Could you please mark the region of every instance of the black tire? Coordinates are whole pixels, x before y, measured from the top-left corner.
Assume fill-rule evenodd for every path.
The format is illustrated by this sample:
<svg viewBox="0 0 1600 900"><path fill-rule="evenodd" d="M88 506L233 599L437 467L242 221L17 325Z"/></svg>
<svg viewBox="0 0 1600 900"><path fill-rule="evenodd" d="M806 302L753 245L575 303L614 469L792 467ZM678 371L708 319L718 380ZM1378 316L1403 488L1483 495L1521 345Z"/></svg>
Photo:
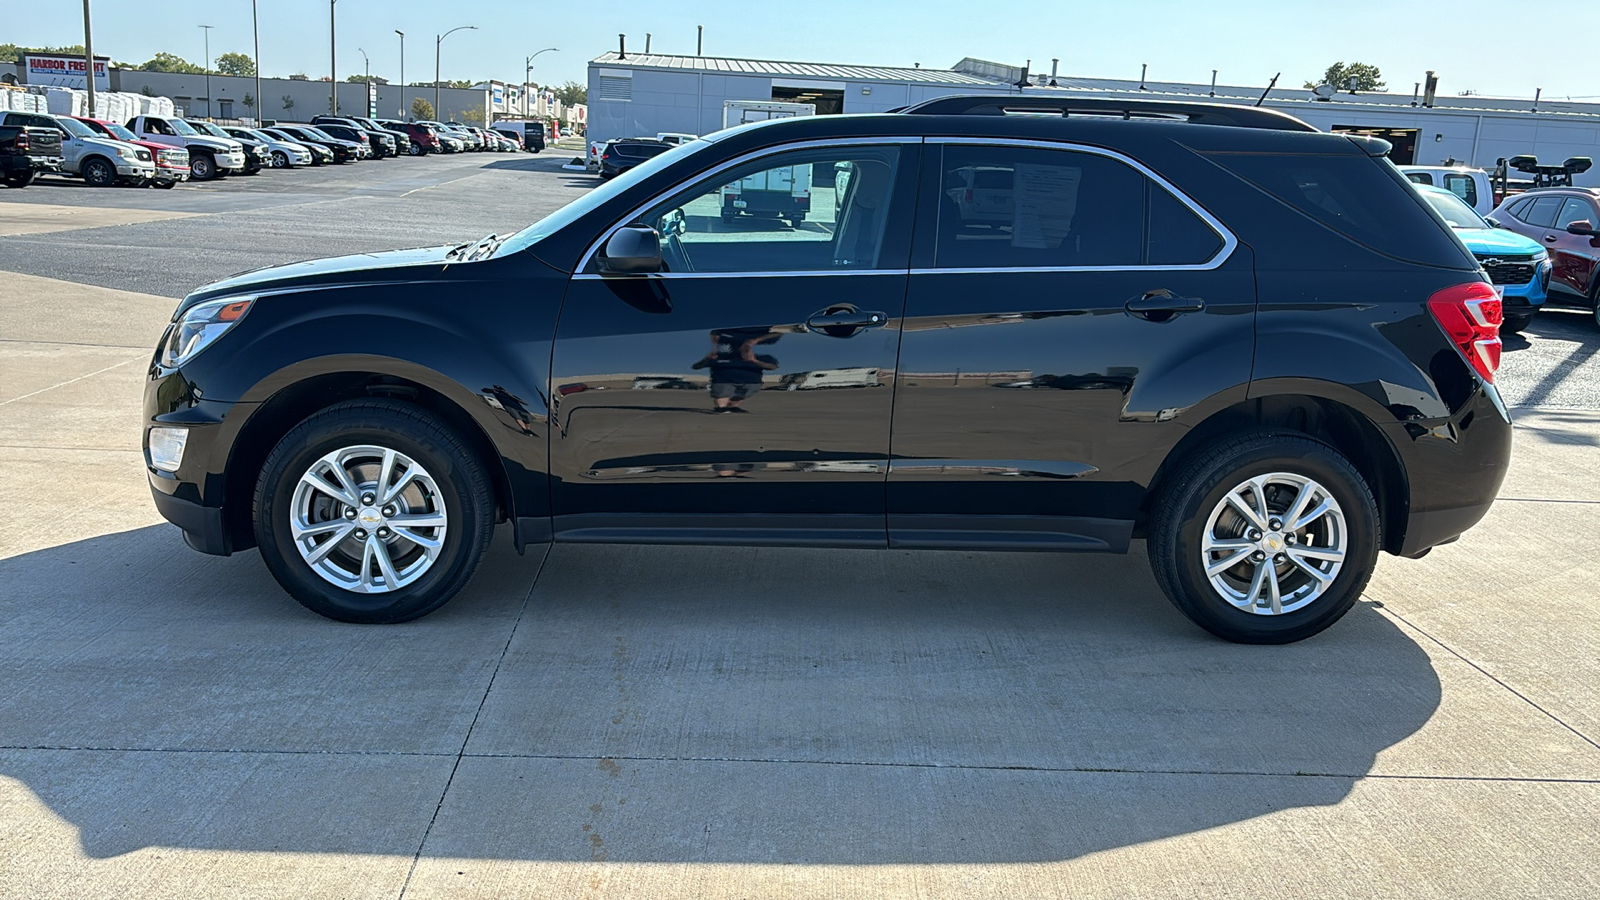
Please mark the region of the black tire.
<svg viewBox="0 0 1600 900"><path fill-rule="evenodd" d="M1328 628L1351 608L1370 579L1381 543L1380 524L1372 491L1352 464L1333 447L1299 433L1284 431L1251 431L1218 441L1191 455L1166 482L1151 513L1148 541L1149 556L1156 579L1173 604L1199 626L1224 639L1238 643L1277 644L1301 640ZM1302 607L1275 615L1248 613L1221 595L1206 573L1202 543L1211 513L1233 489L1254 477L1271 473L1287 473L1315 480L1335 499L1344 517L1345 557L1331 584ZM1288 579L1307 579L1290 564L1274 568ZM1287 503L1269 487L1269 511L1278 512L1277 503Z"/></svg>
<svg viewBox="0 0 1600 900"><path fill-rule="evenodd" d="M25 172L15 173L5 176L5 182L9 188L22 188L26 187L34 181L37 173L33 169Z"/></svg>
<svg viewBox="0 0 1600 900"><path fill-rule="evenodd" d="M81 173L84 180L88 185L95 187L111 187L115 185L117 177L115 167L108 161L102 157L94 156L83 161L81 165Z"/></svg>
<svg viewBox="0 0 1600 900"><path fill-rule="evenodd" d="M1502 333L1509 334L1516 334L1520 333L1532 322L1533 315L1526 315L1524 316L1513 316L1504 318L1501 328Z"/></svg>
<svg viewBox="0 0 1600 900"><path fill-rule="evenodd" d="M275 150L271 152L272 166L275 168L290 168L290 162L286 152L279 150Z"/></svg>
<svg viewBox="0 0 1600 900"><path fill-rule="evenodd" d="M735 221L737 217L737 213L725 211L721 213L721 220L724 225L732 225Z"/></svg>
<svg viewBox="0 0 1600 900"><path fill-rule="evenodd" d="M1589 299L1595 323L1600 328L1600 268L1598 268L1591 276L1590 296Z"/></svg>
<svg viewBox="0 0 1600 900"><path fill-rule="evenodd" d="M153 187L164 189L173 189L178 182L169 180L167 181L158 181L154 183Z"/></svg>
<svg viewBox="0 0 1600 900"><path fill-rule="evenodd" d="M217 177L218 171L214 159L206 154L197 152L191 155L191 179L203 181Z"/></svg>
<svg viewBox="0 0 1600 900"><path fill-rule="evenodd" d="M455 435L422 409L391 401L363 400L343 402L317 413L296 426L278 443L264 464L254 491L254 532L267 567L288 593L312 611L339 621L367 624L399 623L421 617L443 605L469 581L489 546L493 529L494 504L490 482L481 465ZM445 512L448 523L438 557L412 583L385 593L362 593L339 587L313 570L297 548L289 527L297 483L316 461L338 449L368 444L393 449L419 463L433 479L438 493L427 495L431 504ZM365 562L353 563L359 571Z"/></svg>
<svg viewBox="0 0 1600 900"><path fill-rule="evenodd" d="M423 156L426 151L418 142L412 141L409 145L409 152L411 156L418 157Z"/></svg>

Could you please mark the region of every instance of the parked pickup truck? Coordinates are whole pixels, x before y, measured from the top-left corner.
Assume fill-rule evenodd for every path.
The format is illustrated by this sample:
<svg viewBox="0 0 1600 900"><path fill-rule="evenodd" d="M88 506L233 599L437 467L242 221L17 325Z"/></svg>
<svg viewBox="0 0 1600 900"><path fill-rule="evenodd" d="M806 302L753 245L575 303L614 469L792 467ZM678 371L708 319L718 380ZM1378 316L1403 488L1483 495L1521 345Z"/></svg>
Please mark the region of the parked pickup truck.
<svg viewBox="0 0 1600 900"><path fill-rule="evenodd" d="M61 167L61 133L57 129L0 125L0 178L10 187L19 188L27 186L39 172L58 172Z"/></svg>
<svg viewBox="0 0 1600 900"><path fill-rule="evenodd" d="M98 187L109 187L120 183L143 186L155 176L154 156L148 151L120 141L105 138L76 120L37 113L7 111L0 113L0 125L22 126L56 130L61 136L61 174L83 178L88 184Z"/></svg>
<svg viewBox="0 0 1600 900"><path fill-rule="evenodd" d="M122 125L115 122L78 116L72 117L105 137L130 143L150 151L154 158L156 169L152 183L154 187L169 189L180 183L188 180L190 167L188 153L184 149L146 141L140 141Z"/></svg>
<svg viewBox="0 0 1600 900"><path fill-rule="evenodd" d="M246 164L245 152L242 144L232 139L202 135L180 118L143 115L132 118L126 127L142 140L184 148L189 152L191 177L195 180L206 180L223 175L244 171Z"/></svg>

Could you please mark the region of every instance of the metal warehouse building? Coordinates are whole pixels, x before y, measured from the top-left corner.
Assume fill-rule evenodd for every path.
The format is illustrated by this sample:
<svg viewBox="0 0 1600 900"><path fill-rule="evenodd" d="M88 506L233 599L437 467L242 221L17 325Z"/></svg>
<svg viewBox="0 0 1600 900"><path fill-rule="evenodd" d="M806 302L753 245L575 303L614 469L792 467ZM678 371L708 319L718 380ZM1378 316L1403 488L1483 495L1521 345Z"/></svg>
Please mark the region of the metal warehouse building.
<svg viewBox="0 0 1600 900"><path fill-rule="evenodd" d="M1323 130L1371 133L1393 142L1395 162L1429 165L1454 161L1491 169L1499 158L1531 154L1550 164L1575 156L1600 157L1600 103L1444 95L1429 103L1425 97L1390 93L1342 93L1323 100L1308 90L1242 86L1084 78L1029 73L1024 67L967 58L948 69L886 67L611 52L591 60L588 66L589 138L593 140L677 132L708 134L721 128L724 100L777 100L815 104L818 114L880 112L939 96L961 93L1009 94L1065 92L1085 97L1180 100L1263 105L1290 113ZM1575 179L1580 184L1600 186L1599 167Z"/></svg>

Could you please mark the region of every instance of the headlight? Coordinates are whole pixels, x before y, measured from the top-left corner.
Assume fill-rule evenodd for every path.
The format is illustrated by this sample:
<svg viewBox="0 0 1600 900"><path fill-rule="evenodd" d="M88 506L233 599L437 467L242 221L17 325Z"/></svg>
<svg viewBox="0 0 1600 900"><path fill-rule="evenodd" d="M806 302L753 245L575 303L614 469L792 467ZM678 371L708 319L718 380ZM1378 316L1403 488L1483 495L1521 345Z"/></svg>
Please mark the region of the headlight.
<svg viewBox="0 0 1600 900"><path fill-rule="evenodd" d="M220 299L200 304L188 310L170 326L161 353L161 364L170 369L184 364L216 340L243 318L255 299L250 296Z"/></svg>
<svg viewBox="0 0 1600 900"><path fill-rule="evenodd" d="M1542 249L1541 249L1530 257L1530 262L1536 265L1548 261L1549 257L1548 252Z"/></svg>

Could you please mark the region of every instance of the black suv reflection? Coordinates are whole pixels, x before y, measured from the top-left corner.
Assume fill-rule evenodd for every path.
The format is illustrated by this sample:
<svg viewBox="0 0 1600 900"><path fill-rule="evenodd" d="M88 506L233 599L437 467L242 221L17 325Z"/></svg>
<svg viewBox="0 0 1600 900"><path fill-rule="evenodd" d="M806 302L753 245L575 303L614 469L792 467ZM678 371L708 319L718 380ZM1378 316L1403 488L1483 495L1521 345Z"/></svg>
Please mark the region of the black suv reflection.
<svg viewBox="0 0 1600 900"><path fill-rule="evenodd" d="M1343 615L1363 589L1380 550L1412 557L1453 539L1484 517L1506 470L1511 426L1492 380L1499 357L1499 302L1471 256L1386 159L1383 141L1323 133L1279 112L1219 106L1023 98L942 98L891 115L795 118L737 128L666 151L518 234L462 244L302 263L235 276L187 296L158 348L146 392L146 454L156 504L198 550L221 555L255 546L286 590L316 612L350 622L398 622L443 605L472 576L497 522L511 524L517 546L552 541L1122 552L1143 537L1161 588L1196 623L1232 641L1286 642L1314 634Z"/></svg>

